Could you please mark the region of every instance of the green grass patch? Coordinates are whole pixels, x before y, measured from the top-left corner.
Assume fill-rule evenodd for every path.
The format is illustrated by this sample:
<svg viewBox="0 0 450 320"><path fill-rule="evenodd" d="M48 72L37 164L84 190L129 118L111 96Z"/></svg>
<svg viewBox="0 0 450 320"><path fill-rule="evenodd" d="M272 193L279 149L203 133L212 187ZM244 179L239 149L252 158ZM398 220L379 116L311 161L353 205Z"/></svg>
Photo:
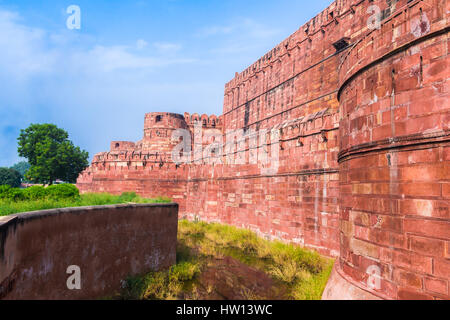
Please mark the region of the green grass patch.
<svg viewBox="0 0 450 320"><path fill-rule="evenodd" d="M245 268L249 267L260 271L273 280L274 288L273 292L283 292L282 299L290 300L320 300L331 272L334 261L320 255L316 252L292 245L276 241L272 242L261 238L252 232L225 225L196 222L189 222L183 219L179 224L177 258L177 264L168 270L160 272L153 272L143 276L128 279L124 291L115 298L124 299L150 299L155 300L178 299L203 299L218 298L213 292L221 290L210 283L206 285L202 279L202 274L207 272L208 268L214 268L224 260L227 256L239 261ZM248 282L241 291L245 293L239 296L244 299L274 299L269 293L261 297L261 291L253 290L254 284ZM240 282L233 283L228 275L226 281L231 287L240 285ZM217 279L217 283L223 283L222 279ZM239 282L246 281L244 275L244 279L240 278ZM234 295L225 298L236 298Z"/></svg>
<svg viewBox="0 0 450 320"><path fill-rule="evenodd" d="M190 249L181 245L177 245L177 264L166 271L158 272L151 272L142 276L131 277L126 280L124 288L120 295L113 297L113 299L136 300L174 300L185 297L185 292L192 292L195 279L200 274L203 262L194 255L192 255Z"/></svg>
<svg viewBox="0 0 450 320"><path fill-rule="evenodd" d="M46 190L43 188L33 187L28 189L24 189L21 196L17 196L17 190L9 191L8 197L0 198L0 216L10 215L11 214L59 208L76 207L107 205L134 203L167 203L172 201L168 198L161 198L151 199L139 197L134 193L124 193L121 195L113 195L106 193L92 193L80 195L68 195L60 190L56 192Z"/></svg>

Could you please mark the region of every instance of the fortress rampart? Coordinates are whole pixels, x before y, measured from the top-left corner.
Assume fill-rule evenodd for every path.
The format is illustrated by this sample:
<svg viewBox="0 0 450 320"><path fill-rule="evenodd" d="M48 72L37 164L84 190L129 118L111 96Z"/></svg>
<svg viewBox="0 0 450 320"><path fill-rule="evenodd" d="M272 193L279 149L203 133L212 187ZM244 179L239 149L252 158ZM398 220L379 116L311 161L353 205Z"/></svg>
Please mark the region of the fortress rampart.
<svg viewBox="0 0 450 320"><path fill-rule="evenodd" d="M338 0L225 85L223 114L219 117L203 115L150 114L146 116L143 141L135 143L112 143L110 152L96 155L91 166L79 178L78 185L82 192L112 192L135 191L144 196L170 196L180 205L180 217L220 222L251 229L268 238L293 242L339 258L334 275L354 287L375 297L388 299L431 298L449 299L450 259L449 167L450 155L450 118L448 41L450 2L446 0L386 0L370 1ZM279 135L278 141L268 136L263 145L253 146L244 136L234 151L225 151L220 161L211 161L211 152L205 156L205 147L212 142L207 132L219 132L224 138L229 130L243 130L244 134L275 129ZM173 161L171 151L180 142L171 135L177 128L190 131L194 163L178 165ZM275 148L279 152L276 172L264 173L264 164L249 161L258 151ZM379 28L371 28L371 5L380 7L381 23ZM231 155L244 159L244 164L229 164L225 159Z"/></svg>

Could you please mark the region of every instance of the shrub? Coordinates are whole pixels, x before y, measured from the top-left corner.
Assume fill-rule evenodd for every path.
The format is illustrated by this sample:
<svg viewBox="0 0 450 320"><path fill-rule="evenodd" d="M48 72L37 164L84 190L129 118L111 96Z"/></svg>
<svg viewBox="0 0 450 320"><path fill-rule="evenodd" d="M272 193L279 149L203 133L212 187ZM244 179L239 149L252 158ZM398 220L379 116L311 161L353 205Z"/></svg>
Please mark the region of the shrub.
<svg viewBox="0 0 450 320"><path fill-rule="evenodd" d="M0 185L8 185L14 188L20 187L22 178L20 173L17 171L13 169L5 168L0 168Z"/></svg>
<svg viewBox="0 0 450 320"><path fill-rule="evenodd" d="M11 190L11 186L9 185L0 185L0 194L1 194L9 190L10 188Z"/></svg>
<svg viewBox="0 0 450 320"><path fill-rule="evenodd" d="M147 275L143 278L129 278L127 284L127 288L129 291L126 295L131 298L132 297L141 299L164 300L170 300L179 299L183 293L183 284L196 278L201 271L199 264L185 261L174 266L167 271L153 272Z"/></svg>
<svg viewBox="0 0 450 320"><path fill-rule="evenodd" d="M7 199L8 197L9 191L11 188L11 186L7 185L0 185L0 199Z"/></svg>
<svg viewBox="0 0 450 320"><path fill-rule="evenodd" d="M178 281L188 281L193 279L199 274L201 270L199 264L190 262L184 261L172 267L169 274L170 279Z"/></svg>
<svg viewBox="0 0 450 320"><path fill-rule="evenodd" d="M133 200L137 198L137 196L135 192L125 192L120 195L119 200L122 202L132 202Z"/></svg>
<svg viewBox="0 0 450 320"><path fill-rule="evenodd" d="M61 184L57 185L52 185L48 187L47 188L48 197L52 199L56 199L56 200L60 199L77 198L80 196L79 191L77 187L71 184Z"/></svg>
<svg viewBox="0 0 450 320"><path fill-rule="evenodd" d="M4 186L0 186L0 199L5 200L20 201L25 199L25 195L22 189L18 188L12 188L8 185L2 185Z"/></svg>
<svg viewBox="0 0 450 320"><path fill-rule="evenodd" d="M8 193L9 195L8 199L15 201L20 201L25 200L25 195L23 189L17 188L11 188Z"/></svg>
<svg viewBox="0 0 450 320"><path fill-rule="evenodd" d="M118 198L117 200L118 197L111 194L105 193L86 193L88 194L83 194L81 197L81 201L80 205L83 206L88 206L107 205L119 203Z"/></svg>
<svg viewBox="0 0 450 320"><path fill-rule="evenodd" d="M48 190L45 188L41 186L33 186L24 190L24 194L26 199L31 200L39 200L44 199L46 198L48 194Z"/></svg>

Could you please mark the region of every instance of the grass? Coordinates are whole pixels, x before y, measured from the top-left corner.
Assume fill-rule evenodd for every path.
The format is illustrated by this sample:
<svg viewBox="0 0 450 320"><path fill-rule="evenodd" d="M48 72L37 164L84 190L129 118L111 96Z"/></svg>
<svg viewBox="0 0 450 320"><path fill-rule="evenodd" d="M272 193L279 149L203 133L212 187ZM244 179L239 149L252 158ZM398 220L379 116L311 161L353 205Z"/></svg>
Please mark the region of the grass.
<svg viewBox="0 0 450 320"><path fill-rule="evenodd" d="M203 283L202 274L226 257L230 257L247 266L263 272L272 279L276 290L283 293L282 298L288 300L320 300L333 266L333 260L323 257L315 252L296 246L276 241L272 242L259 237L253 232L219 224L210 224L199 222L189 222L184 220L179 222L177 257L177 264L168 270L160 272L153 272L143 276L128 279L122 292L115 298L124 299L142 299L161 300L214 298L213 293L219 289L210 283ZM247 300L258 299L269 299L273 298L268 292L266 296L261 297L261 293L252 289L252 284L248 283L242 287L240 297ZM228 274L226 281L231 286L239 286L239 282L233 283Z"/></svg>
<svg viewBox="0 0 450 320"><path fill-rule="evenodd" d="M134 193L124 193L119 196L117 196L105 193L91 193L89 194L84 194L78 197L66 199L49 199L51 198L36 200L13 201L4 199L0 200L0 216L3 216L17 213L51 209L57 208L76 207L119 204L132 203L166 203L171 201L170 199L161 197L154 199L141 198Z"/></svg>
<svg viewBox="0 0 450 320"><path fill-rule="evenodd" d="M195 290L192 286L192 281L197 277L200 272L200 265L198 262L188 261L183 261L178 263L167 271L165 272L153 272L141 277L134 277L127 280L126 288L122 294L122 299L127 299L134 300L138 299L151 300L175 300L181 296L184 291L190 291L194 294Z"/></svg>

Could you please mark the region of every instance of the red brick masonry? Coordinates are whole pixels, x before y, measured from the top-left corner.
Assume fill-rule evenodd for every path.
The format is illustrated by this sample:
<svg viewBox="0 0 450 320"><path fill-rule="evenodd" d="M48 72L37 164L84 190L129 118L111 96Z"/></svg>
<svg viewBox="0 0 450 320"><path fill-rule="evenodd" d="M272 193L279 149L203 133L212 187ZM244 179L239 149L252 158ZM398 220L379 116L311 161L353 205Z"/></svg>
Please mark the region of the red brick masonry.
<svg viewBox="0 0 450 320"><path fill-rule="evenodd" d="M226 223L251 229L268 238L293 242L339 258L334 274L342 276L349 283L377 297L389 299L449 299L450 260L449 165L450 158L449 41L449 24L450 0L377 0L337 0L321 13L236 77L226 85L223 112L220 117L184 114L151 113L146 116L143 140L136 144L129 142L113 142L110 152L96 155L91 166L79 177L78 186L84 192L112 192L135 191L144 196L169 196L179 203L181 217ZM193 146L206 145L212 140L194 138L194 121L199 121L205 130L225 134L228 129L244 130L278 129L280 134L278 172L269 175L261 173L262 164L231 165L198 163L177 165L171 160L171 151L180 141L171 138L173 131L179 128L191 130ZM235 153L247 159L256 151L246 141ZM380 8L381 24L379 29L371 28L374 4Z"/></svg>
<svg viewBox="0 0 450 320"><path fill-rule="evenodd" d="M0 299L96 299L110 295L121 287L121 281L129 276L166 268L176 263L176 253L178 214L178 204L141 204L59 209L0 217ZM67 274L67 267L77 265L81 272L81 290L68 290L67 281L71 274Z"/></svg>

